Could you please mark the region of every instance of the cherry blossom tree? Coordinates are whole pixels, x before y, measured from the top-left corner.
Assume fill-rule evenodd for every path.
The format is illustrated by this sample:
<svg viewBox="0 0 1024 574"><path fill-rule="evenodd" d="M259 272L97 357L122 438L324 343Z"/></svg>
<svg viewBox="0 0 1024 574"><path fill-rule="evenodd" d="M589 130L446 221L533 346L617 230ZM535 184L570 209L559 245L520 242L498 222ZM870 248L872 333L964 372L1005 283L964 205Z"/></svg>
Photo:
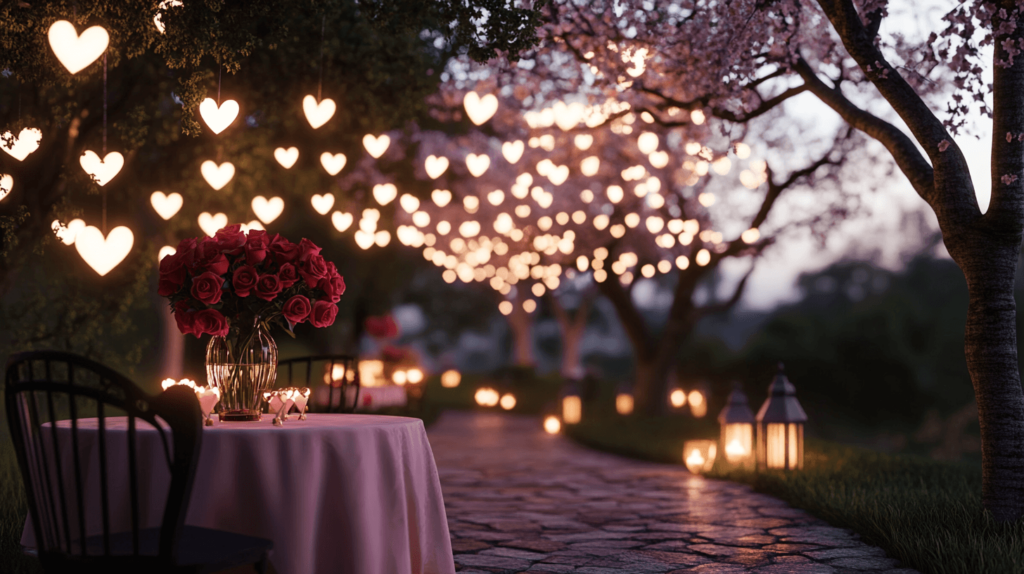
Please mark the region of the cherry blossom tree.
<svg viewBox="0 0 1024 574"><path fill-rule="evenodd" d="M740 125L774 112L785 111L788 121L797 121L798 110L787 103L811 95L830 108L842 121L881 144L904 176L937 216L947 250L964 273L970 293L964 350L977 399L983 447L983 503L997 520L1012 521L1024 515L1024 394L1021 389L1015 326L1014 277L1024 225L1024 66L1020 3L1007 0L993 2L967 1L955 3L932 33L916 39L912 30L899 30L900 21L890 17L891 3L883 0L831 0L695 2L685 0L604 2L555 1L547 5L537 66L568 51L584 72L577 81L621 92L623 98L667 126L687 121L695 114L718 117L728 125ZM987 177L993 187L989 208L983 212L976 197L973 177L954 137L963 131L972 109L992 118L992 163ZM687 110L681 121L668 115L671 109ZM991 69L991 83L983 74Z"/></svg>

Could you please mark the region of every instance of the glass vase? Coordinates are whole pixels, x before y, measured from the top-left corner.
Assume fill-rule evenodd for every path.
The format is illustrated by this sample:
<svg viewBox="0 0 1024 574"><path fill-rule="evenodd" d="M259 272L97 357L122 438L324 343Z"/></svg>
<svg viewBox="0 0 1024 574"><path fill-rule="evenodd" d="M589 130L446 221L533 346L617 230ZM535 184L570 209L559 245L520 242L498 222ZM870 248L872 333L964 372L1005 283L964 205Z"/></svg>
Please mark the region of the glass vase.
<svg viewBox="0 0 1024 574"><path fill-rule="evenodd" d="M276 343L262 323L257 319L253 327L239 332L233 337L212 337L206 350L206 366L209 385L219 387L220 393L220 421L258 421L261 417L263 393L273 388L277 374L278 352Z"/></svg>

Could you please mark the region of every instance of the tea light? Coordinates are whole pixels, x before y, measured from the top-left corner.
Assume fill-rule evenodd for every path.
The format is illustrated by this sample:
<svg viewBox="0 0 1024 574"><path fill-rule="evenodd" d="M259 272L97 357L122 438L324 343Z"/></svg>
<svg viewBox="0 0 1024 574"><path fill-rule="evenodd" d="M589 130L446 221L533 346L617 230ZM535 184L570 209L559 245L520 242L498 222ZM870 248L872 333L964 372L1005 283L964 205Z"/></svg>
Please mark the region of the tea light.
<svg viewBox="0 0 1024 574"><path fill-rule="evenodd" d="M219 388L198 386L195 382L189 379L183 379L178 381L169 378L162 381L161 385L164 391L176 385L182 385L187 386L192 389L195 393L199 402L206 426L213 426L211 413L220 399L220 392Z"/></svg>
<svg viewBox="0 0 1024 574"><path fill-rule="evenodd" d="M287 419L287 412L295 402L295 396L298 390L294 388L286 388L278 390L264 393L264 397L267 401L269 406L270 412L277 413L273 420L273 426L283 426L283 422Z"/></svg>
<svg viewBox="0 0 1024 574"><path fill-rule="evenodd" d="M196 388L196 383L189 379L183 379L179 381L170 378L166 378L168 379L163 380L161 384L163 390L165 391L175 385L184 385L194 389Z"/></svg>

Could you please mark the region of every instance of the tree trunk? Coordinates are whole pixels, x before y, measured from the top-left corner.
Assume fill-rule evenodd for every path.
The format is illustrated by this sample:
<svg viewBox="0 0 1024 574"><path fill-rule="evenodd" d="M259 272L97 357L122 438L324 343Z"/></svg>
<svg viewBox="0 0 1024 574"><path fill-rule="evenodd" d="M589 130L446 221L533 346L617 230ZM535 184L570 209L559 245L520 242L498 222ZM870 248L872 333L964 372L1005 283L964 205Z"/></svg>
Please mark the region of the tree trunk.
<svg viewBox="0 0 1024 574"><path fill-rule="evenodd" d="M967 241L967 246L951 251L966 276L969 292L969 303L965 337L965 353L977 400L982 445L983 503L997 521L1013 521L1024 515L1024 399L1019 376L1016 334L1016 313L1014 295L1014 280L1020 245L1019 239L1002 241L982 234Z"/></svg>
<svg viewBox="0 0 1024 574"><path fill-rule="evenodd" d="M178 330L176 321L167 304L161 299L157 305L161 320L163 333L162 356L162 364L159 376L163 378L172 378L176 380L180 379L183 374L185 346L185 336ZM197 382L205 382L205 379Z"/></svg>
<svg viewBox="0 0 1024 574"><path fill-rule="evenodd" d="M513 353L514 365L519 366L526 366L531 367L535 365L533 349L533 334L532 329L534 321L534 315L523 310L523 303L526 299L518 294L513 302L513 310L507 317L507 322L512 333Z"/></svg>
<svg viewBox="0 0 1024 574"><path fill-rule="evenodd" d="M589 289L581 295L580 304L571 318L557 297L548 292L548 299L560 330L562 345L562 351L561 372L563 376L573 378L581 376L584 371L582 366L580 346L586 330L590 307L596 294L593 289Z"/></svg>

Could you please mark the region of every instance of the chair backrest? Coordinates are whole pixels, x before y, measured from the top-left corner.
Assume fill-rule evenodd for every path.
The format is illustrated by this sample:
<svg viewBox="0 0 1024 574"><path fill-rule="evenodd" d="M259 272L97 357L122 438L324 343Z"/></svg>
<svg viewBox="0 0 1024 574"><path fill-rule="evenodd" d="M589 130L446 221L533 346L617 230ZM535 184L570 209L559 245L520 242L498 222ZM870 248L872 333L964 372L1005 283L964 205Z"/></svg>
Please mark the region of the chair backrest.
<svg viewBox="0 0 1024 574"><path fill-rule="evenodd" d="M334 413L345 412L353 412L358 404L360 381L357 358L349 355L337 354L310 356L280 360L278 366L277 386L282 387L304 386L310 388L312 393L309 403L310 411L321 410Z"/></svg>
<svg viewBox="0 0 1024 574"><path fill-rule="evenodd" d="M146 526L140 522L140 477L137 424L140 420L157 430L162 448L158 458L166 459L171 477L160 527L158 554L161 559L173 564L177 542L182 531L201 446L202 416L194 391L181 385L154 397L145 393L126 378L106 366L76 355L51 350L15 354L7 361L5 395L7 417L24 483L37 547L43 563L95 562L99 559L126 556L112 551L111 534L131 533L131 556L151 556L140 549L140 533ZM113 448L119 453L126 447L127 468L107 464ZM130 510L129 529L113 528L125 509L125 496ZM114 432L109 426L122 423L108 419L119 415L127 417L126 430ZM150 476L159 469L142 468L143 476ZM86 538L97 542L86 544Z"/></svg>

